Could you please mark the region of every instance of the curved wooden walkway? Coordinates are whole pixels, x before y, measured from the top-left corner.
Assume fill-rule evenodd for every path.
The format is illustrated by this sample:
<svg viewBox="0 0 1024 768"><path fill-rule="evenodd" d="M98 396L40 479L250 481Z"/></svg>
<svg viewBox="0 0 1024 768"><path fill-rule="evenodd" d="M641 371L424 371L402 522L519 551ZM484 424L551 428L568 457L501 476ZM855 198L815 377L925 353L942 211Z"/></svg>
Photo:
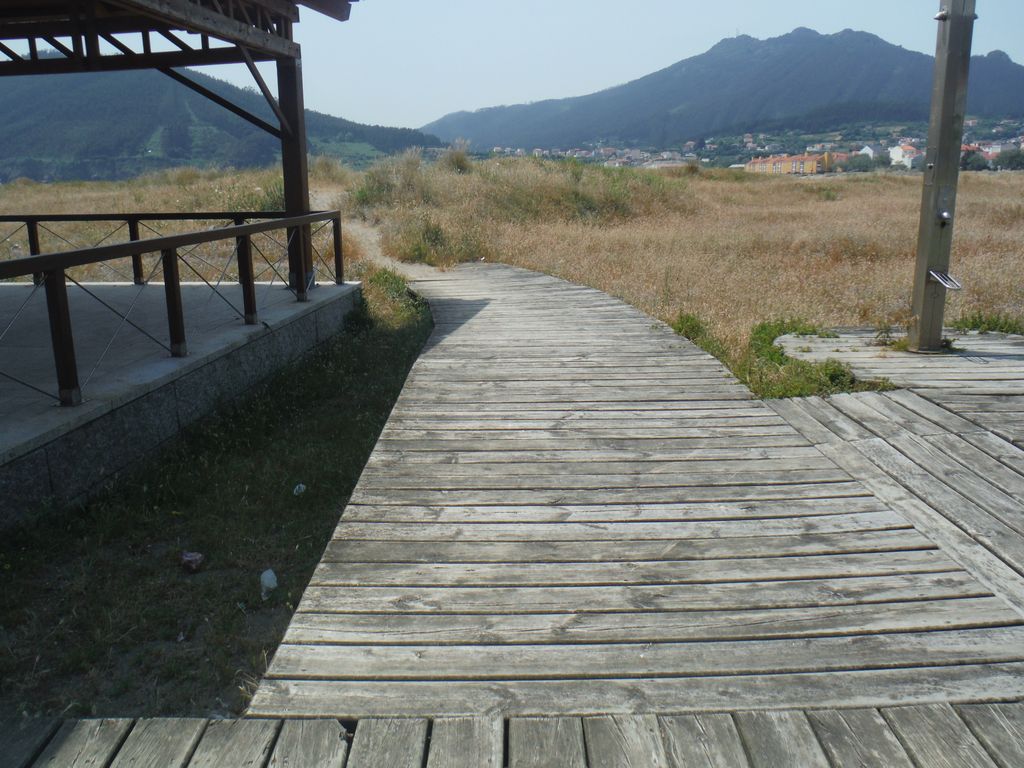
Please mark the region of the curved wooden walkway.
<svg viewBox="0 0 1024 768"><path fill-rule="evenodd" d="M903 503L865 483L858 464L845 465L748 392L716 361L640 312L600 292L504 266L472 264L415 285L431 304L437 328L411 375L252 705L250 715L352 718L673 714L758 709L867 708L866 725L879 722L876 707L943 702L1006 701L1024 698L1024 628L1021 579L984 548L932 534L932 509ZM953 711L945 704L924 712L940 712L934 730ZM752 734L766 716L751 716Z"/></svg>

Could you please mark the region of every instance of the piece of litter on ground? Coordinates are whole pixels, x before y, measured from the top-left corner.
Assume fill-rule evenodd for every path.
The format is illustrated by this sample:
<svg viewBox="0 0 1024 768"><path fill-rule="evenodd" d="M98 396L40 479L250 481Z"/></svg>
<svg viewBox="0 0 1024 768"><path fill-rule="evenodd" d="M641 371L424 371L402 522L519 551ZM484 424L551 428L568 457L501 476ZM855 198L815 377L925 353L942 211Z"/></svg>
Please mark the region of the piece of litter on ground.
<svg viewBox="0 0 1024 768"><path fill-rule="evenodd" d="M294 487L293 492L293 496L298 496L305 492L308 488L303 483L299 483Z"/></svg>
<svg viewBox="0 0 1024 768"><path fill-rule="evenodd" d="M261 592L261 596L264 601L267 600L271 592L278 587L278 583L276 575L272 569L267 569L260 575Z"/></svg>
<svg viewBox="0 0 1024 768"><path fill-rule="evenodd" d="M200 569L205 561L205 557L202 553L196 552L183 551L180 560L182 566L188 573L197 573Z"/></svg>

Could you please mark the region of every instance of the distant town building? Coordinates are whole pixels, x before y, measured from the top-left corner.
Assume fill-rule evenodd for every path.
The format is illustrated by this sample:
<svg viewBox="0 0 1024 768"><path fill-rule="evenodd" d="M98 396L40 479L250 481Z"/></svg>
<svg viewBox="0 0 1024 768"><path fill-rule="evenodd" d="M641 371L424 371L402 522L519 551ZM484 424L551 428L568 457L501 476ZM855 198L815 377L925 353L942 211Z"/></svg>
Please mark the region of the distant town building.
<svg viewBox="0 0 1024 768"><path fill-rule="evenodd" d="M751 159L745 166L747 172L774 175L810 175L828 173L834 170L849 159L849 155L845 153L826 152L822 154L781 155Z"/></svg>
<svg viewBox="0 0 1024 768"><path fill-rule="evenodd" d="M893 166L903 166L909 169L914 167L914 162L924 155L917 147L910 144L905 143L890 148L889 153L890 159Z"/></svg>

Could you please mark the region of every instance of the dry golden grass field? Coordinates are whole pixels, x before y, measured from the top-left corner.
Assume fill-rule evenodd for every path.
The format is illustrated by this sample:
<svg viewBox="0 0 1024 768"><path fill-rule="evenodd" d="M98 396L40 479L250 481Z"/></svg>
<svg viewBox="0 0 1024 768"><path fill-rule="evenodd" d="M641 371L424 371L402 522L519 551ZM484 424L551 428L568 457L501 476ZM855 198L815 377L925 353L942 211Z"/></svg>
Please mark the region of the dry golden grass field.
<svg viewBox="0 0 1024 768"><path fill-rule="evenodd" d="M604 290L671 324L683 313L699 318L735 369L758 322L800 319L816 327L864 326L900 328L908 319L922 177L918 174L886 173L804 178L770 178L729 171L645 171L525 159L472 160L455 148L434 165L426 163L414 152L386 160L362 175L322 158L311 163L314 207L339 207L380 227L385 255L442 266L484 257L542 271ZM963 173L951 271L966 287L949 298L948 321L975 314L1024 320L1024 173ZM13 184L0 188L0 213L165 210L184 211L280 208L280 183L274 171L219 173L185 168L122 183ZM76 242L95 242L111 229L106 225L65 225L61 232ZM92 279L113 279L112 271L94 268L83 274ZM44 247L68 247L44 232ZM355 256L359 238L348 238L347 258ZM0 247L0 259L8 255L17 236ZM208 262L219 264L226 254L206 253Z"/></svg>
<svg viewBox="0 0 1024 768"><path fill-rule="evenodd" d="M408 156L371 170L354 196L367 216L383 221L385 250L393 257L446 263L480 256L550 273L604 290L669 323L685 312L697 316L734 355L746 345L754 325L769 320L800 318L820 327L902 325L908 319L922 176L896 173L803 178L769 178L724 171L695 173L618 170L530 160L495 160L471 164L451 161L429 167ZM964 283L966 290L951 297L947 317L952 320L968 313L1024 317L1024 173L963 173L951 272Z"/></svg>

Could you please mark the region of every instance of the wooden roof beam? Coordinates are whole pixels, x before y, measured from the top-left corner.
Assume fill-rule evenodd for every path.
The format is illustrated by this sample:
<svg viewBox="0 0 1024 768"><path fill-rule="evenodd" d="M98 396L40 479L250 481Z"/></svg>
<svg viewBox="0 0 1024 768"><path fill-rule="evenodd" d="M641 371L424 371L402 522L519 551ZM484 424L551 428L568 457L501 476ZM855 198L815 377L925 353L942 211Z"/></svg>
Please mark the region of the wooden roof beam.
<svg viewBox="0 0 1024 768"><path fill-rule="evenodd" d="M87 58L50 57L33 59L25 57L9 60L0 60L0 76L13 75L31 75L75 73L89 71L110 71L194 67L227 64L245 64L245 59L237 47L225 47L204 50L155 52L132 55L121 54ZM256 60L269 60L269 56L253 53Z"/></svg>
<svg viewBox="0 0 1024 768"><path fill-rule="evenodd" d="M217 12L196 2L185 0L113 0L118 6L139 12L172 26L200 34L204 33L229 42L244 46L252 50L278 57L298 58L301 50L297 44L283 37L260 29Z"/></svg>
<svg viewBox="0 0 1024 768"><path fill-rule="evenodd" d="M349 20L351 9L351 2L355 2L358 0L297 0L298 3L337 20L341 21L345 21Z"/></svg>

